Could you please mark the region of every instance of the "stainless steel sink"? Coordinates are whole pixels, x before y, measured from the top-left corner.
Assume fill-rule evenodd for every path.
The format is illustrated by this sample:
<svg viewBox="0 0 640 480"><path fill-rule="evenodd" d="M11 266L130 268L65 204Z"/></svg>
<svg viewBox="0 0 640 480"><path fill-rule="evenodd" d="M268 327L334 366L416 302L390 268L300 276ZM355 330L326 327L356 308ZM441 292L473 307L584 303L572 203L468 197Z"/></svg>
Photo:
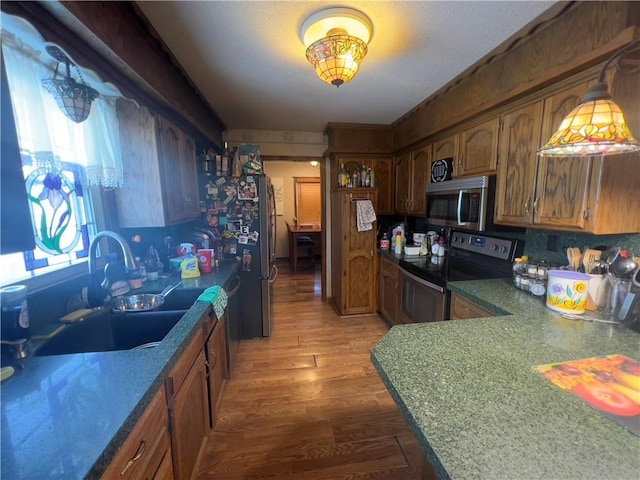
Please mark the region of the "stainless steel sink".
<svg viewBox="0 0 640 480"><path fill-rule="evenodd" d="M36 349L35 356L46 356L78 353L126 350L153 342L161 341L186 312L185 310L172 310L126 313L116 313L106 310L96 313L77 323L70 325Z"/></svg>

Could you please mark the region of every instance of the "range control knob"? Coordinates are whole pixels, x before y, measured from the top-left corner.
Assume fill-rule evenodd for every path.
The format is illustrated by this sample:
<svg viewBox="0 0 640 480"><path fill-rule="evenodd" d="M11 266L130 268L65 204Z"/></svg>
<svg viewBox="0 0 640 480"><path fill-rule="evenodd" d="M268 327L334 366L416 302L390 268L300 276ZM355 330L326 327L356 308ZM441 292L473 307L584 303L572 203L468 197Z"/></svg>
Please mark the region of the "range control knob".
<svg viewBox="0 0 640 480"><path fill-rule="evenodd" d="M496 244L492 244L491 249L493 251L498 251L499 246Z"/></svg>
<svg viewBox="0 0 640 480"><path fill-rule="evenodd" d="M506 253L508 250L509 249L505 246L501 246L503 247L500 247L500 252L502 253Z"/></svg>

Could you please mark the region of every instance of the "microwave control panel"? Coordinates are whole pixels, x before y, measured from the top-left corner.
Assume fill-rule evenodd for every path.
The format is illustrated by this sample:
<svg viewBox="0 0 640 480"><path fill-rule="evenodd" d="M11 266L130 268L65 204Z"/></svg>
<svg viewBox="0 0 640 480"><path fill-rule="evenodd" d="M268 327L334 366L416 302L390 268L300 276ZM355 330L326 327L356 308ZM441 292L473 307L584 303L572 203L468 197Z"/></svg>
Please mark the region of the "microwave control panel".
<svg viewBox="0 0 640 480"><path fill-rule="evenodd" d="M451 247L464 250L475 253L479 253L488 256L504 260L511 260L511 256L514 245L514 240L510 240L501 238L496 238L472 233L460 232L454 232L451 238Z"/></svg>

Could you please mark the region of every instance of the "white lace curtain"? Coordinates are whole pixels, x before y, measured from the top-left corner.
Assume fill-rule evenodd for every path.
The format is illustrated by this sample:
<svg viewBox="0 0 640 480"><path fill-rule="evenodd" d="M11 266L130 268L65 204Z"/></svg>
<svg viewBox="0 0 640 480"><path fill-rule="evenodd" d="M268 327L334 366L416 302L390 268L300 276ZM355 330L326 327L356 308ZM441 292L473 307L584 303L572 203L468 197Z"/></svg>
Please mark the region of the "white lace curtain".
<svg viewBox="0 0 640 480"><path fill-rule="evenodd" d="M33 158L48 158L42 166L54 170L56 159L82 165L84 169L84 185L101 185L107 188L121 187L123 183L123 173L119 131L115 106L116 97L101 95L92 103L90 115L83 123L77 124L70 120L61 112L52 96L41 87L41 80L52 76L51 61L42 44L42 50L35 49L21 40L18 33L2 31L2 47L15 116L20 148L29 152Z"/></svg>

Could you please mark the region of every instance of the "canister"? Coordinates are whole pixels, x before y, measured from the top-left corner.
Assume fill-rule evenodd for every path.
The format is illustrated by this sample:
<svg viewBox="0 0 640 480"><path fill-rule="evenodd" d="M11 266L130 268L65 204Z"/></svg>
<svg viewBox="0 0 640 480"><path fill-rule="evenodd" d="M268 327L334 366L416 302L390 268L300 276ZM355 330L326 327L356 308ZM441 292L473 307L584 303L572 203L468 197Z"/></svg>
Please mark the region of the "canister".
<svg viewBox="0 0 640 480"><path fill-rule="evenodd" d="M558 270L548 270L548 283L546 301L546 306L551 309L563 313L580 314L584 313L586 307L588 292L588 288L590 279L589 275L574 271Z"/></svg>

